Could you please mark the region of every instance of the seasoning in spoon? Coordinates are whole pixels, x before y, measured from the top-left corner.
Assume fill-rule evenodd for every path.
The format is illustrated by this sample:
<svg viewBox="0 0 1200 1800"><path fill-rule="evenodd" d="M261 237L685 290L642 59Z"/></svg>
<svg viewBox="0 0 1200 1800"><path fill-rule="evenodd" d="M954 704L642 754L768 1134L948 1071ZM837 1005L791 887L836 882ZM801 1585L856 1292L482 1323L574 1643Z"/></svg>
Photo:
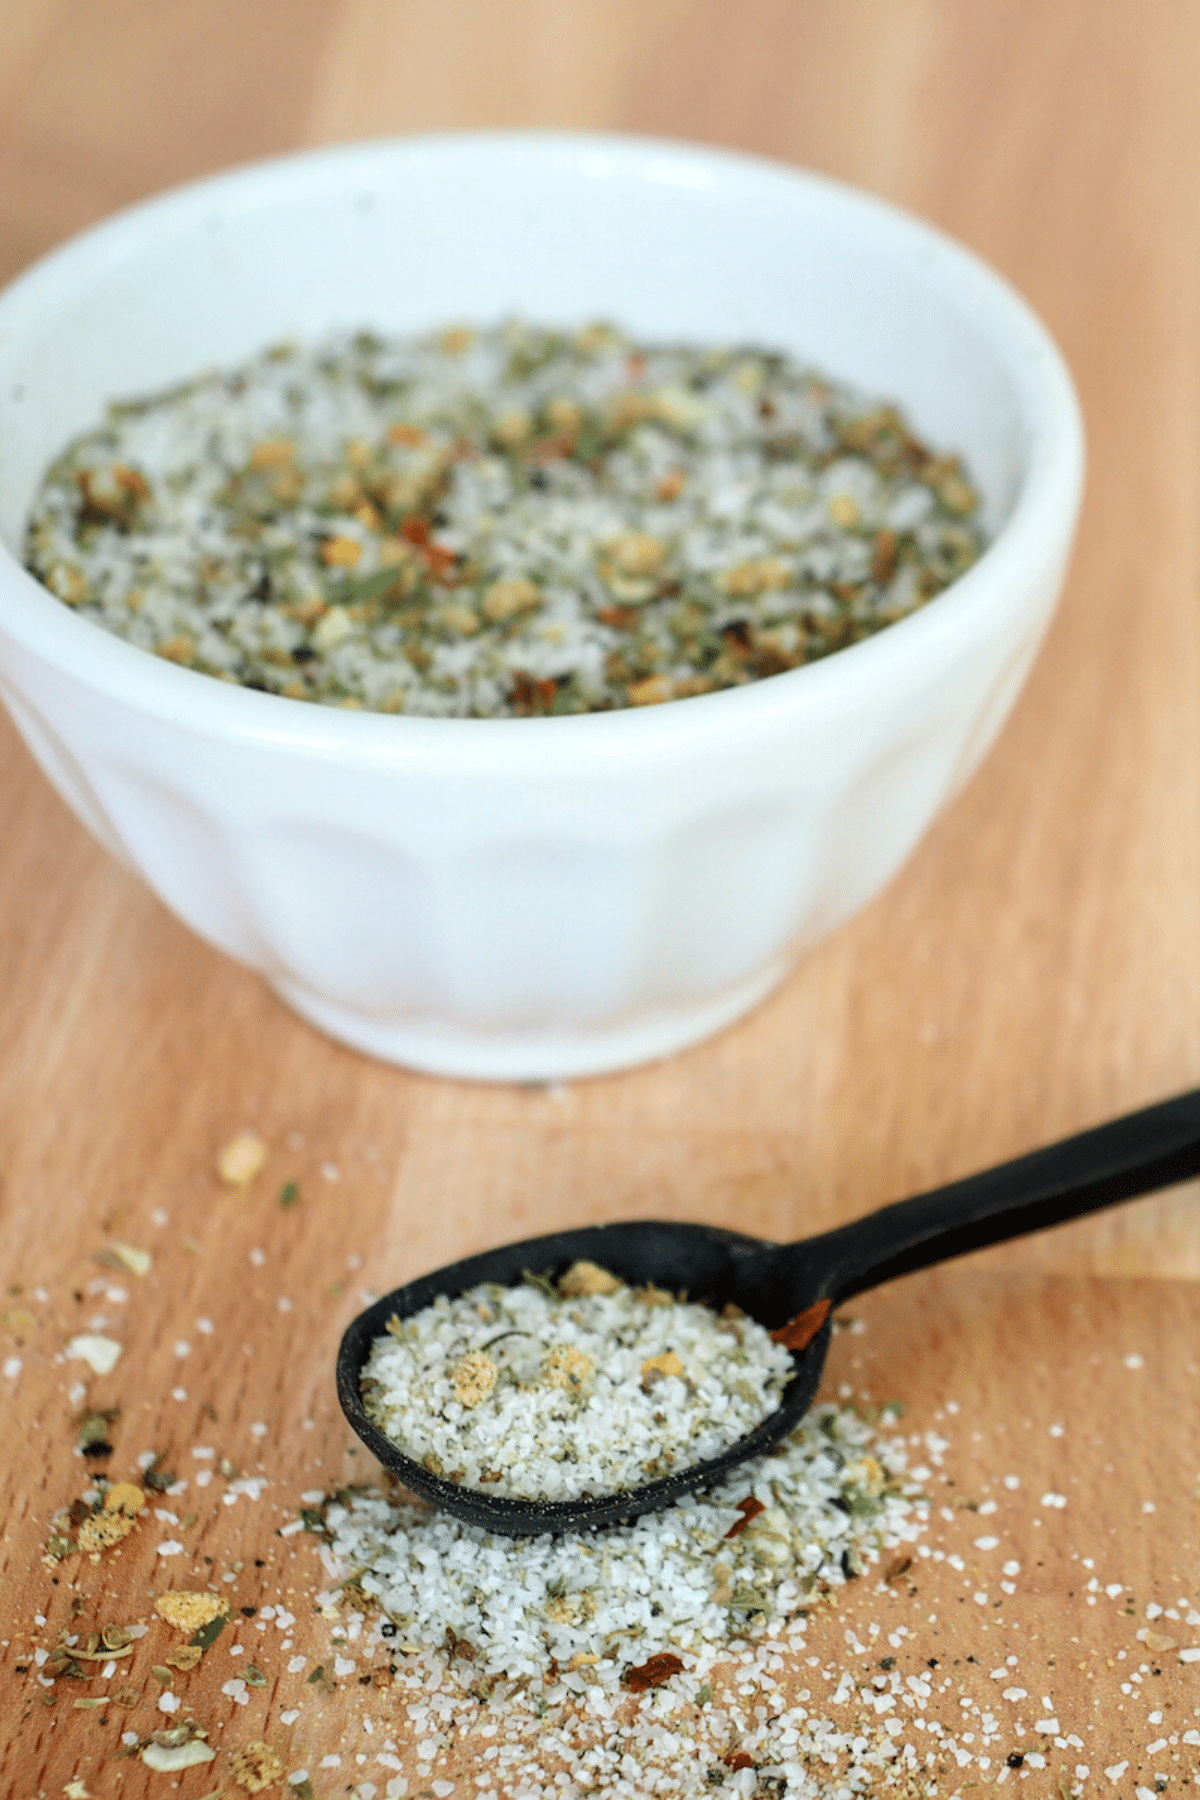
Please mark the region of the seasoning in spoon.
<svg viewBox="0 0 1200 1800"><path fill-rule="evenodd" d="M608 324L565 330L514 321L403 337L360 332L308 347L276 346L232 372L206 374L170 392L113 404L104 421L69 444L45 477L27 531L27 565L67 606L137 646L196 671L291 698L344 707L445 717L518 717L608 710L685 699L783 673L855 643L919 608L967 569L985 547L976 494L957 457L926 446L894 404L854 392L775 348L636 342Z"/></svg>
<svg viewBox="0 0 1200 1800"><path fill-rule="evenodd" d="M377 1339L361 1374L364 1404L370 1419L412 1459L458 1484L527 1500L566 1500L627 1490L722 1453L775 1410L792 1371L792 1356L761 1326L745 1316L724 1317L654 1286L633 1288L592 1262L575 1262L555 1284L538 1277L511 1289L487 1283L389 1324L388 1334Z"/></svg>

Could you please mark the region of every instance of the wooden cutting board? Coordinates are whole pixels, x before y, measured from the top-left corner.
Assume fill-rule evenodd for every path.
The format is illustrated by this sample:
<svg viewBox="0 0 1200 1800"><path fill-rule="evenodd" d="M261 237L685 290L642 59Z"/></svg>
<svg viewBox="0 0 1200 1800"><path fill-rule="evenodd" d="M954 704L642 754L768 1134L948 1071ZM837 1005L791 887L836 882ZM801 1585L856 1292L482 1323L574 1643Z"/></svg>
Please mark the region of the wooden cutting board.
<svg viewBox="0 0 1200 1800"><path fill-rule="evenodd" d="M0 1313L0 1727L11 1741L0 1790L20 1796L167 1794L173 1778L113 1758L121 1730L158 1721L151 1667L170 1641L156 1624L128 1660L142 1709L123 1718L73 1706L65 1679L51 1706L28 1658L68 1624L150 1617L154 1592L217 1572L239 1606L288 1605L307 1672L289 1675L277 1631L245 1623L268 1680L239 1706L220 1691L234 1662L219 1644L179 1686L184 1703L213 1723L218 1762L179 1777L181 1800L231 1788L226 1745L266 1735L293 1769L316 1766L387 1695L342 1679L315 1704L306 1674L328 1653L328 1623L307 1612L316 1555L305 1535L277 1537L302 1492L358 1472L331 1401L331 1351L362 1294L484 1244L558 1225L654 1213L719 1221L780 1238L815 1230L1200 1081L1200 547L1194 366L1200 283L1195 105L1200 13L1188 0L1159 0L1151 26L1122 0L1052 0L1007 8L957 0L618 0L574 8L548 0L8 0L0 9L0 272L5 276L119 204L252 156L374 133L502 125L599 128L683 136L778 157L857 182L923 214L989 257L1042 311L1072 364L1089 428L1089 492L1065 600L1017 712L987 763L880 901L815 954L753 1019L670 1064L558 1092L462 1086L371 1065L303 1027L257 981L198 943L83 835L0 721ZM915 1679L933 1656L956 1684L924 1701L939 1723L991 1705L1004 1743L1054 1716L1063 1729L1008 1777L1040 1797L1086 1764L1085 1797L1189 1780L1199 1668L1135 1635L1193 1641L1179 1598L1195 1599L1194 1290L1176 1277L1200 1275L1195 1184L861 1302L867 1333L839 1336L831 1381L906 1400L905 1429L948 1438L926 1556L886 1588L863 1576L809 1622L824 1662L845 1658L860 1694L872 1621L909 1620L897 1666ZM146 1449L173 1459L190 1487L96 1564L40 1562L50 1518L83 1489L77 1413L121 1403L110 1467L127 1474ZM248 1125L270 1145L265 1172L243 1197L212 1176L220 1145ZM195 1484L195 1444L270 1482L256 1500ZM55 1358L95 1318L125 1349L109 1377ZM152 1252L145 1277L108 1262L117 1242ZM343 1794L368 1765L343 1763L318 1793ZM185 1548L164 1561L154 1547L171 1531Z"/></svg>
<svg viewBox="0 0 1200 1800"><path fill-rule="evenodd" d="M908 1567L894 1554L813 1609L806 1643L777 1678L786 1695L815 1687L834 1723L874 1722L875 1677L894 1666L904 1682L903 1736L936 1761L918 1773L946 1796L968 1781L990 1786L1010 1755L1045 1759L1022 1765L1036 1795L1070 1791L1088 1766L1084 1792L1131 1794L1167 1775L1173 1789L1200 1771L1200 1664L1179 1660L1200 1638L1200 1334L1200 1297L1192 1283L1089 1279L1001 1271L989 1257L905 1281L853 1303L835 1340L824 1393L867 1408L899 1400L910 1465L933 1504L928 1528ZM300 1208L271 1217L254 1197L224 1204L259 1213L193 1248L159 1237L154 1268L126 1303L125 1356L111 1375L89 1380L88 1408L120 1406L111 1455L92 1465L138 1481L136 1454L152 1449L189 1484L185 1494L156 1495L126 1540L96 1556L42 1560L52 1516L86 1488L89 1466L76 1455L66 1388L84 1369L55 1355L81 1311L66 1289L39 1303L20 1376L30 1449L7 1470L3 1679L14 1728L0 1793L57 1795L79 1780L96 1800L161 1793L168 1778L120 1756L122 1731L141 1734L192 1716L209 1730L217 1761L178 1776L184 1795L233 1794L230 1755L249 1742L269 1743L288 1772L306 1768L319 1797L392 1776L374 1765L380 1743L390 1736L416 1796L447 1777L472 1794L488 1742L467 1730L479 1710L465 1697L435 1775L421 1778L403 1689L369 1683L370 1663L312 1686L312 1671L335 1668L330 1624L313 1602L327 1580L309 1533L279 1533L299 1517L300 1494L379 1476L340 1421L330 1376L338 1334L365 1283L385 1284L397 1273L392 1253L369 1249L360 1268L278 1307L281 1274L319 1225ZM161 1688L151 1671L181 1639L152 1609L166 1588L218 1591L240 1610L194 1671L173 1676L182 1707L173 1719L155 1710ZM33 1658L63 1635L140 1622L151 1626L112 1679L46 1679ZM195 1329L196 1308L232 1264L241 1265L241 1305L211 1337ZM971 1729L991 1768L960 1770L944 1740ZM252 1661L266 1680L242 1704L221 1690ZM285 1638L247 1614L270 1604L294 1615ZM133 1704L78 1708L75 1702L120 1688ZM247 1235L265 1252L257 1267L240 1253ZM76 1278L85 1289L97 1264L81 1261ZM233 1484L266 1478L256 1498ZM322 1757L341 1754L342 1771L320 1769ZM218 1471L205 1489L195 1483L202 1467Z"/></svg>

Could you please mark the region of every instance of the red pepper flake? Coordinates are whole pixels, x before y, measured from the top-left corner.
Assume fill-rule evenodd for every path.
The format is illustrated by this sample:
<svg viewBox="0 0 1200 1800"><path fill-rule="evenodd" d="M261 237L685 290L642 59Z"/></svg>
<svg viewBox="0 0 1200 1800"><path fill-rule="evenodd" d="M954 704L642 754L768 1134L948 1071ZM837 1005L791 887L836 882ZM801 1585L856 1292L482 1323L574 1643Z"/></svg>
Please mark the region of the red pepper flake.
<svg viewBox="0 0 1200 1800"><path fill-rule="evenodd" d="M513 705L519 716L530 716L540 708L547 711L552 706L558 691L557 681L552 678L540 680L534 678L524 671L513 671L512 697Z"/></svg>
<svg viewBox="0 0 1200 1800"><path fill-rule="evenodd" d="M674 1653L664 1652L651 1656L644 1664L628 1668L622 1677L622 1684L631 1691L640 1692L662 1685L674 1675L682 1671L684 1665L682 1659Z"/></svg>
<svg viewBox="0 0 1200 1800"><path fill-rule="evenodd" d="M577 434L561 433L541 440L531 446L526 455L526 462L536 465L569 457L573 454L577 440Z"/></svg>
<svg viewBox="0 0 1200 1800"><path fill-rule="evenodd" d="M748 1526L751 1521L765 1510L764 1504L754 1496L748 1496L738 1503L738 1509L744 1514L743 1518L735 1522L724 1535L727 1540L736 1537Z"/></svg>
<svg viewBox="0 0 1200 1800"><path fill-rule="evenodd" d="M723 1763L732 1770L739 1770L753 1767L753 1759L750 1754L744 1751L735 1751L727 1754L722 1758Z"/></svg>
<svg viewBox="0 0 1200 1800"><path fill-rule="evenodd" d="M420 553L435 578L444 575L458 559L456 552L429 540L421 546Z"/></svg>
<svg viewBox="0 0 1200 1800"><path fill-rule="evenodd" d="M820 1331L831 1311L832 1301L826 1298L804 1309L781 1327L771 1332L771 1340L793 1351L803 1351Z"/></svg>
<svg viewBox="0 0 1200 1800"><path fill-rule="evenodd" d="M432 540L429 520L420 514L414 514L403 520L399 528L401 538L415 546L435 579L444 576L458 559L458 553Z"/></svg>

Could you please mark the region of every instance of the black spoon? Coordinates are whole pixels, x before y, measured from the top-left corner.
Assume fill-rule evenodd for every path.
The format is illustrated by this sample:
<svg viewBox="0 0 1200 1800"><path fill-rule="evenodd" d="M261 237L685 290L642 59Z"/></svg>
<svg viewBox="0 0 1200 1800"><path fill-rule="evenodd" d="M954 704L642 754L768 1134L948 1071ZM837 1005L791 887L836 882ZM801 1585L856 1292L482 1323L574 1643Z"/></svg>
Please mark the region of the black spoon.
<svg viewBox="0 0 1200 1800"><path fill-rule="evenodd" d="M405 1486L435 1506L486 1530L515 1537L606 1526L664 1507L688 1491L707 1487L747 1458L763 1453L798 1424L816 1393L831 1336L830 1306L897 1276L1160 1189L1200 1173L1200 1090L1194 1090L931 1192L897 1203L814 1238L782 1246L711 1226L661 1221L635 1221L550 1234L479 1254L419 1278L379 1299L351 1323L342 1340L337 1361L337 1394L354 1431ZM815 1334L793 1353L793 1371L777 1410L723 1453L633 1489L566 1501L523 1500L454 1485L410 1458L367 1417L360 1392L360 1371L391 1316L419 1313L440 1295L455 1296L483 1282L517 1286L529 1271L552 1280L578 1259L595 1262L632 1284L651 1283L719 1309L730 1302L772 1330L807 1312Z"/></svg>

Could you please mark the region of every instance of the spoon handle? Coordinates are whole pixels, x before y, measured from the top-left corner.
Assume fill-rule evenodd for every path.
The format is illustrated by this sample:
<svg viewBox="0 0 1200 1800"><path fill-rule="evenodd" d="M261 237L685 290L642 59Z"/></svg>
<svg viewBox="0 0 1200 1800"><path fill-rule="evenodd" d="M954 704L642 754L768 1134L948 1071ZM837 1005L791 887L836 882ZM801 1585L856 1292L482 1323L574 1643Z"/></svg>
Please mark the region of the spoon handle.
<svg viewBox="0 0 1200 1800"><path fill-rule="evenodd" d="M809 1270L818 1258L827 1272L821 1284L824 1296L837 1302L898 1276L965 1253L1103 1209L1200 1174L1200 1090L1193 1090L950 1184L887 1207L785 1251L804 1251Z"/></svg>

